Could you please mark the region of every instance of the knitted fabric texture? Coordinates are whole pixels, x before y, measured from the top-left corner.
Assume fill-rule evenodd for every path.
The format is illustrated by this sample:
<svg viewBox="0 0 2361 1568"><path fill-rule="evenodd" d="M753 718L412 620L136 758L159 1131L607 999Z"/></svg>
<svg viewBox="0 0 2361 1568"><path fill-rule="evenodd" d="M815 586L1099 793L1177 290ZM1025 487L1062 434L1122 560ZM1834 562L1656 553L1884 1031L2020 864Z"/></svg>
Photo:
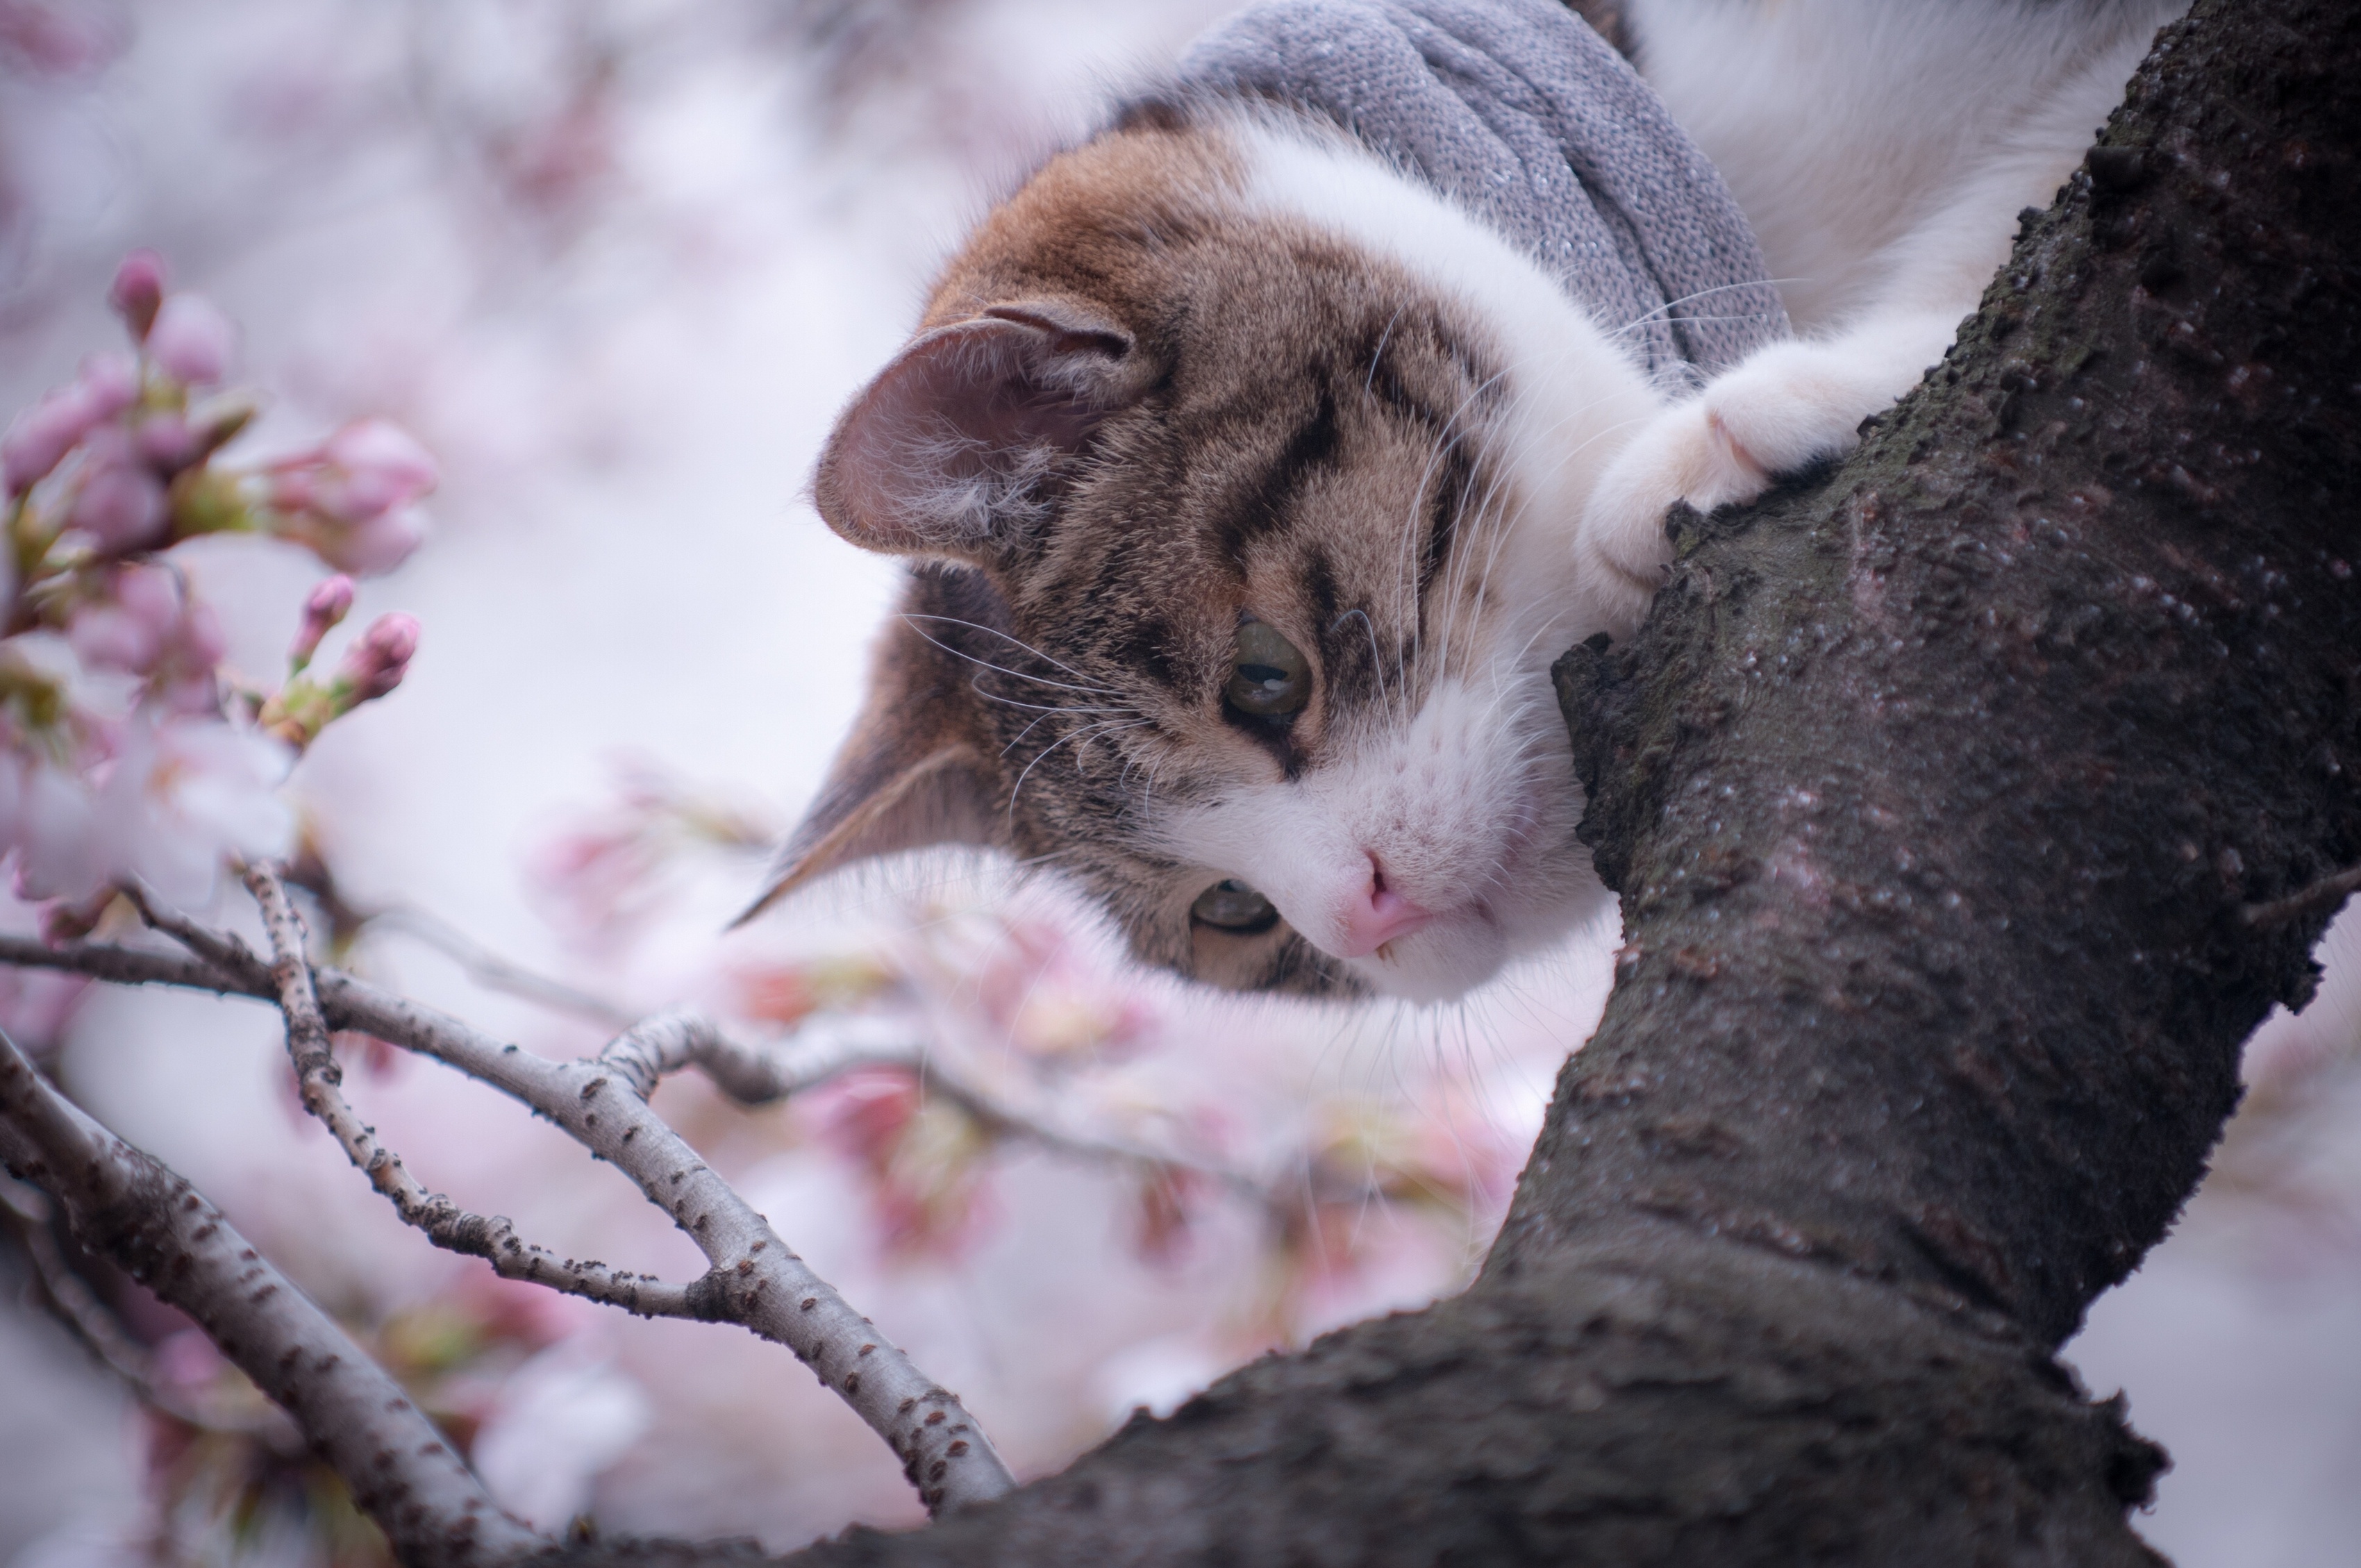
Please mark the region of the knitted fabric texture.
<svg viewBox="0 0 2361 1568"><path fill-rule="evenodd" d="M1532 255L1610 333L1620 334L1654 377L1668 386L1692 385L1790 332L1752 232L1719 174L1624 59L1557 0L1277 0L1237 16L1197 42L1180 66L1183 91L1278 100L1328 117Z"/></svg>

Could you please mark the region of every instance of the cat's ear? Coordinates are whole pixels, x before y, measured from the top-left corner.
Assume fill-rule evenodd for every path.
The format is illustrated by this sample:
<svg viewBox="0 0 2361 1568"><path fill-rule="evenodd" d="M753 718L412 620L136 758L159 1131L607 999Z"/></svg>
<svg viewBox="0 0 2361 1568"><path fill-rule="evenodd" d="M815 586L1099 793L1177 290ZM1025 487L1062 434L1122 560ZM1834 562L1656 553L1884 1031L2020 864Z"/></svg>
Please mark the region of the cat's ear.
<svg viewBox="0 0 2361 1568"><path fill-rule="evenodd" d="M973 699L952 658L897 615L877 650L863 712L835 759L819 795L776 860L760 896L733 924L743 924L790 893L834 871L886 854L950 844L996 846L1005 842L992 800L991 771L978 744L960 721L961 703Z"/></svg>
<svg viewBox="0 0 2361 1568"><path fill-rule="evenodd" d="M1063 459L1080 449L1104 418L1136 402L1146 380L1132 334L1092 309L1066 302L1028 302L992 307L972 318L919 334L841 414L819 461L813 484L818 509L833 530L857 545L892 553L989 561L1042 515Z"/></svg>

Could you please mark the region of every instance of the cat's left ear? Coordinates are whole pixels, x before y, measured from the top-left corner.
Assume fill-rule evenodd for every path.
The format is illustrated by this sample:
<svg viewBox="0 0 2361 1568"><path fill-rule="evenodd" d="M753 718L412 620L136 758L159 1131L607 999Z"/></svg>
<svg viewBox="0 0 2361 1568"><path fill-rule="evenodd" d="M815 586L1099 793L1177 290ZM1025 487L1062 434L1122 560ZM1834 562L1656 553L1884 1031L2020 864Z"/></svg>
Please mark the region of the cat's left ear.
<svg viewBox="0 0 2361 1568"><path fill-rule="evenodd" d="M819 460L813 485L818 508L830 527L853 543L884 552L989 562L1043 514L1063 464L1108 416L1137 402L1147 378L1132 334L1095 308L1069 301L1031 301L990 307L976 317L922 333L861 393L840 417Z"/></svg>

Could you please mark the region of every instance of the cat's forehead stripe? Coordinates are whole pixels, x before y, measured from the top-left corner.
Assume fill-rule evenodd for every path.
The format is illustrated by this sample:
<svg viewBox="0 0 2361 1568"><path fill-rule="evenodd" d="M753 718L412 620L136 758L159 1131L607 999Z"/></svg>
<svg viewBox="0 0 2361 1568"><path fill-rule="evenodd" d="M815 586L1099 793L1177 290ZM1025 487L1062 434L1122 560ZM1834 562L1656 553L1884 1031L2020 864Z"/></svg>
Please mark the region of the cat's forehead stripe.
<svg viewBox="0 0 2361 1568"><path fill-rule="evenodd" d="M1334 388L1322 385L1313 410L1295 426L1274 458L1258 473L1247 472L1238 500L1227 508L1217 527L1216 539L1223 555L1241 561L1252 541L1290 525L1295 501L1315 472L1336 465L1341 441Z"/></svg>

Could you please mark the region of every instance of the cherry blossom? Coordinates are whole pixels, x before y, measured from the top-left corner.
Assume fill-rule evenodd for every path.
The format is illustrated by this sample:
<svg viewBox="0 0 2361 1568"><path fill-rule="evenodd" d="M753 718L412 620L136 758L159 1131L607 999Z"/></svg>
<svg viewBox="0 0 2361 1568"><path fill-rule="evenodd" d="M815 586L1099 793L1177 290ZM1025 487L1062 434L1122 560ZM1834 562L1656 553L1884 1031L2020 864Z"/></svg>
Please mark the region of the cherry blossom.
<svg viewBox="0 0 2361 1568"><path fill-rule="evenodd" d="M280 531L310 545L332 565L363 576L391 571L423 542L425 528L412 505L438 483L437 465L414 438L387 420L368 418L342 428L316 449L274 465L269 477L269 505L284 521Z"/></svg>
<svg viewBox="0 0 2361 1568"><path fill-rule="evenodd" d="M354 421L306 455L260 469L239 468L219 459L258 406L237 393L192 400L228 373L236 334L227 317L198 294L167 291L163 263L150 252L134 252L115 272L109 298L140 351L90 354L71 379L16 417L0 444L11 549L0 557L0 860L13 860L18 893L50 904L59 929L90 924L114 884L137 878L176 904L209 901L223 864L282 854L293 844L293 814L278 794L297 754L332 719L397 687L420 641L417 621L398 612L382 616L349 647L334 677L323 684L302 674L321 639L351 609L351 579L334 576L309 596L289 681L279 692L236 692L222 667L227 642L214 609L192 597L168 553L181 540L210 532L273 532L311 546L325 559L382 571L407 554L423 534L412 505L434 482L434 460L408 435L384 420Z"/></svg>
<svg viewBox="0 0 2361 1568"><path fill-rule="evenodd" d="M109 290L108 302L125 321L135 341L146 341L162 302L167 279L163 259L153 250L140 249L129 253L119 266Z"/></svg>
<svg viewBox="0 0 2361 1568"><path fill-rule="evenodd" d="M182 292L165 296L144 339L144 349L161 371L181 382L200 386L216 384L226 376L235 354L236 330L226 315L202 296Z"/></svg>
<svg viewBox="0 0 2361 1568"><path fill-rule="evenodd" d="M130 725L96 802L93 825L106 850L104 875L138 877L176 905L200 906L210 902L223 861L285 855L293 844L294 816L277 792L292 762L292 750L273 737L236 729L218 718L160 718L144 710Z"/></svg>
<svg viewBox="0 0 2361 1568"><path fill-rule="evenodd" d="M355 591L351 577L339 574L319 583L306 599L298 632L290 648L290 665L291 674L299 674L308 666L324 635L343 621L353 606Z"/></svg>

